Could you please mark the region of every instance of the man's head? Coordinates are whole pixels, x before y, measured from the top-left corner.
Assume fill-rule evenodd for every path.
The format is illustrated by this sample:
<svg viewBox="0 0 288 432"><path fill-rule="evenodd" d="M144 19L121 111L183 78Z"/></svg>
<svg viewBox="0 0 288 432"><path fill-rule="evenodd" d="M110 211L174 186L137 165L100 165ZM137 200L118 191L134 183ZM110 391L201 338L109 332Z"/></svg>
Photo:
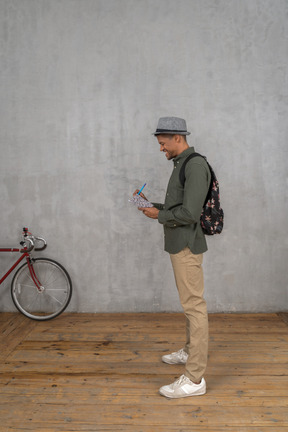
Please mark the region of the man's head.
<svg viewBox="0 0 288 432"><path fill-rule="evenodd" d="M169 160L173 159L180 154L189 147L187 141L186 142L186 137L178 134L173 135L169 134L157 134L157 138L158 142L160 145L160 151L164 152L166 156L167 160Z"/></svg>
<svg viewBox="0 0 288 432"><path fill-rule="evenodd" d="M156 131L154 134L157 138L160 145L160 151L163 151L165 154L167 159L169 160L174 158L188 148L188 145L186 139L186 135L190 135L190 132L187 132L186 121L183 119L176 117L163 117L159 119Z"/></svg>

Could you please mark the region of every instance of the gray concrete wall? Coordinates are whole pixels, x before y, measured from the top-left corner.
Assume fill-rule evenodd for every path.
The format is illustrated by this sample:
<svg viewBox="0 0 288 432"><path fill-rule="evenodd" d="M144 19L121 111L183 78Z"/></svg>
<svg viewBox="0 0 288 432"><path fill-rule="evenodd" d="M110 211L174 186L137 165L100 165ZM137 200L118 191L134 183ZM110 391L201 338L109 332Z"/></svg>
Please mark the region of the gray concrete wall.
<svg viewBox="0 0 288 432"><path fill-rule="evenodd" d="M62 262L71 273L75 291L69 310L82 312L143 311L181 311L168 254L163 251L162 225L145 218L126 201L134 190L146 182L145 194L152 200L159 201L163 199L172 166L159 151L158 144L152 134L160 116L174 115L186 118L191 135L188 143L207 156L219 177L222 203L225 213L225 229L219 237L209 239L209 251L205 255L206 298L210 312L235 311L288 311L287 162L287 106L288 0L0 0L0 53L1 69L0 92L1 197L0 244L16 246L23 226L28 226L36 234L46 237L49 245L45 254ZM14 310L9 293L10 278L2 287L0 305L2 311ZM1 256L2 272L13 260L13 256Z"/></svg>

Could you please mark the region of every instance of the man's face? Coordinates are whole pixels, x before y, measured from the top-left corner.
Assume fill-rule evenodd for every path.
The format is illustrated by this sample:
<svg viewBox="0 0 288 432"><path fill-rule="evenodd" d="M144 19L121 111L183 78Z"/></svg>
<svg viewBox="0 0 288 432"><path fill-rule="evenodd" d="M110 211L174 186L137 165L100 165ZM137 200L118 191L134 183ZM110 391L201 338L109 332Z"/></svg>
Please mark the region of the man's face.
<svg viewBox="0 0 288 432"><path fill-rule="evenodd" d="M160 146L160 151L164 152L168 161L174 158L178 155L179 147L178 138L180 137L177 135L170 135L172 136L166 135L158 135L156 136Z"/></svg>

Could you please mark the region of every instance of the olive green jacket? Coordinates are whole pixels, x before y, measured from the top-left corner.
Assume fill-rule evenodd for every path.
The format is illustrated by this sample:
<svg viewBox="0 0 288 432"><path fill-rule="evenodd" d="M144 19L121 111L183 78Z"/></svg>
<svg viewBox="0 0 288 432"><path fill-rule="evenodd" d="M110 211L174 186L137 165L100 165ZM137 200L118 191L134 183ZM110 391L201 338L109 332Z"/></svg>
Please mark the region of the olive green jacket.
<svg viewBox="0 0 288 432"><path fill-rule="evenodd" d="M188 246L193 254L199 254L207 251L207 245L205 237L200 224L200 218L203 206L209 187L211 176L209 168L204 158L197 156L189 160L185 168L185 183L183 188L179 179L179 172L184 161L188 155L195 152L194 147L190 147L173 159L174 167L167 188L165 200L165 204L153 203L154 206L160 210L158 217L159 223L163 224L164 229L165 247L165 251L171 254L176 254Z"/></svg>

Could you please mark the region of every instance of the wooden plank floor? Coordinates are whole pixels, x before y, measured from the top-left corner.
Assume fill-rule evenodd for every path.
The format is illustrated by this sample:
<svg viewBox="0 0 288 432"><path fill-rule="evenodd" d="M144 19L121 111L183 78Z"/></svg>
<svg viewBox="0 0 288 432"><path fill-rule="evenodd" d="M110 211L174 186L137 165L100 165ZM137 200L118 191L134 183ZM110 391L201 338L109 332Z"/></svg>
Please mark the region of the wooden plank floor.
<svg viewBox="0 0 288 432"><path fill-rule="evenodd" d="M167 365L161 362L161 355L183 347L184 337L184 316L179 314L65 314L52 321L40 323L29 320L19 314L1 313L0 318L0 432L33 431L45 432L74 431L177 432L288 432L288 325L287 314L266 314L232 315L218 314L209 316L210 332L209 365L205 376L208 386L206 396L169 400L159 395L158 390L160 386L170 383L183 373L183 365Z"/></svg>

